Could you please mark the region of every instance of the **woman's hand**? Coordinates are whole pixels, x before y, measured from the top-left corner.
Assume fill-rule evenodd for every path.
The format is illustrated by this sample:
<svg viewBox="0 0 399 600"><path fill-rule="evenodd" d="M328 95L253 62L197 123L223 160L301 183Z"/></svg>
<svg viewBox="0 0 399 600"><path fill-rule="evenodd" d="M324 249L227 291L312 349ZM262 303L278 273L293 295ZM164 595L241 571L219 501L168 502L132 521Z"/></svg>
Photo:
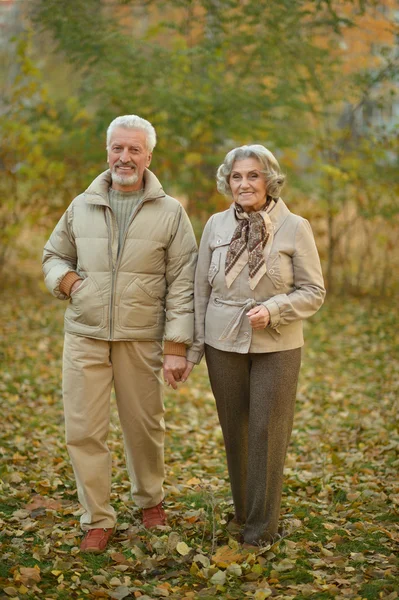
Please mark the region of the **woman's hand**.
<svg viewBox="0 0 399 600"><path fill-rule="evenodd" d="M181 378L181 382L184 383L187 379L195 365L195 363L191 362L192 361L187 360L187 364L186 369Z"/></svg>
<svg viewBox="0 0 399 600"><path fill-rule="evenodd" d="M270 320L270 314L267 308L263 305L258 305L250 310L247 314L251 325L253 329L264 329L269 324Z"/></svg>

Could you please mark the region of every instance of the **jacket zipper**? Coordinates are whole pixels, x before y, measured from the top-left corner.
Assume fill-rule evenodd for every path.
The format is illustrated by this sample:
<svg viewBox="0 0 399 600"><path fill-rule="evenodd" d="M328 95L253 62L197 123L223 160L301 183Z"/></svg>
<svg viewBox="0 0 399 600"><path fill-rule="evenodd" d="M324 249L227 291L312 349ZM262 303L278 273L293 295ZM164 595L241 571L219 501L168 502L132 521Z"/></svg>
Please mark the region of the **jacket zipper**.
<svg viewBox="0 0 399 600"><path fill-rule="evenodd" d="M112 241L115 230L112 223L115 218L111 208L109 206L110 224L109 249L111 269L111 288L110 307L109 318L110 322L109 341L113 341L114 317L114 297L116 277L121 258L122 253L129 228L135 217L147 199L144 199L137 205L132 214L125 231L121 246L119 249L117 260L115 266L113 262L112 251Z"/></svg>
<svg viewBox="0 0 399 600"><path fill-rule="evenodd" d="M111 271L111 292L109 310L109 341L111 341L113 336L113 327L114 323L113 312L114 298L115 278L116 280L115 273L116 269L113 261L112 250L112 243L115 230L113 225L114 216L111 207L106 207L110 209L107 210L106 217L108 224L109 231L110 233L108 239L109 256Z"/></svg>

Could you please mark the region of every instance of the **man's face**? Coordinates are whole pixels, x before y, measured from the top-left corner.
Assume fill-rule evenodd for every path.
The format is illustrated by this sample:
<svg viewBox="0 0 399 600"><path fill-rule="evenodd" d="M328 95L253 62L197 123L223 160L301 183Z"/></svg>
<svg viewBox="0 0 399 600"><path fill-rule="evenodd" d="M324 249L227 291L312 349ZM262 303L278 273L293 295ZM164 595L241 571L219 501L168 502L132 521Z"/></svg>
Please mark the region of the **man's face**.
<svg viewBox="0 0 399 600"><path fill-rule="evenodd" d="M107 160L112 176L112 186L115 190L128 192L131 191L136 191L142 188L144 169L150 165L152 153L148 151L146 134L143 130L137 129L126 129L118 126L113 132L111 136L108 149Z"/></svg>

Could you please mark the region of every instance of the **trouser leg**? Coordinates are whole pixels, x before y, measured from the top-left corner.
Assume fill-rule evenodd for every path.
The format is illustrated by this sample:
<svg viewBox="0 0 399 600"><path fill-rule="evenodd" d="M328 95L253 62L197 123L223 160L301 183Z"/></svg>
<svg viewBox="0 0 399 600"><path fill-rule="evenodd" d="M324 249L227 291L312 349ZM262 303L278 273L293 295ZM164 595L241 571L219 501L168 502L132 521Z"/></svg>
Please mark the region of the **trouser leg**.
<svg viewBox="0 0 399 600"><path fill-rule="evenodd" d="M123 433L127 466L132 485L132 496L139 507L147 508L157 505L164 497L163 485L164 479L164 440L165 432L162 370L162 348L159 342L121 342L112 342L111 359L113 367L115 391L120 421Z"/></svg>
<svg viewBox="0 0 399 600"><path fill-rule="evenodd" d="M115 513L110 504L111 470L111 457L106 441L109 429L110 407L110 396L112 384L112 367L109 357L109 342L92 339L66 333L65 338L63 360L63 395L67 446L75 475L79 500L85 511L81 518L82 529L99 528L112 528L115 524Z"/></svg>
<svg viewBox="0 0 399 600"><path fill-rule="evenodd" d="M247 492L248 497L246 525L244 531L244 538L246 542L268 541L277 533L283 483L283 472L286 453L292 430L296 392L301 358L301 348L293 350L261 354L251 354L250 402L249 423Z"/></svg>
<svg viewBox="0 0 399 600"><path fill-rule="evenodd" d="M245 521L247 499L246 488L248 461L247 451L248 443L248 424L250 383L249 376L249 356L236 353L222 351L206 345L205 350L207 364L212 390L215 397L219 419L223 433L230 481L237 520L241 522Z"/></svg>

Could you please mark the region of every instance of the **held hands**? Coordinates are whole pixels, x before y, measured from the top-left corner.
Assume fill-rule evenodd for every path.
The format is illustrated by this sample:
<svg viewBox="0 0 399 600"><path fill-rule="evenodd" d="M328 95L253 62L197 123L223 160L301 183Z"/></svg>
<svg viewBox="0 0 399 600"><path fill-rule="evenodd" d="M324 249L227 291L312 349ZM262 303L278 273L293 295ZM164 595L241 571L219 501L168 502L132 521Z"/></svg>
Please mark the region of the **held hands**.
<svg viewBox="0 0 399 600"><path fill-rule="evenodd" d="M173 389L177 389L177 383L180 382L184 383L188 377L191 372L192 368L194 367L194 363L187 361L185 357L172 355L164 355L163 370L164 378L166 385L171 385Z"/></svg>
<svg viewBox="0 0 399 600"><path fill-rule="evenodd" d="M270 321L270 314L267 308L263 305L258 305L253 308L246 314L248 317L251 325L253 329L262 329L266 328Z"/></svg>

